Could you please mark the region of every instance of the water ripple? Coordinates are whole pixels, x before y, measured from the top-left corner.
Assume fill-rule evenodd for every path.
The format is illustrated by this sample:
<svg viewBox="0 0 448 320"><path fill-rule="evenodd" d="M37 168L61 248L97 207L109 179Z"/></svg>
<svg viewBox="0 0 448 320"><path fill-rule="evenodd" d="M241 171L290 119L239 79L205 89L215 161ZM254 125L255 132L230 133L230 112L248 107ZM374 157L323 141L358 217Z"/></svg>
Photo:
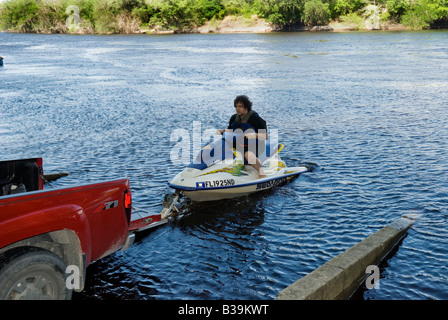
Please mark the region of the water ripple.
<svg viewBox="0 0 448 320"><path fill-rule="evenodd" d="M54 182L49 188L123 177L130 178L135 209L156 212L161 211L163 194L170 192L166 181L182 169L170 163L171 133L176 127L192 131L192 121L199 121L203 129L225 127L233 110L233 97L244 92L252 98L255 109L267 120L269 128L278 129L281 142L285 144L283 159L291 165L311 164L313 171L276 190L245 198L201 205L182 202L182 217L169 224L141 235L135 245L124 253L117 253L96 262L88 268L86 290L74 299L273 299L284 288L320 265L405 213L422 214L397 251L382 267L380 289L364 290L363 299L447 299L448 285L447 273L448 131L446 76L448 72L446 36L443 32L401 33L304 33L253 35L173 35L169 37L137 36L58 36L2 33L4 65L1 69L0 110L0 152L5 159L42 156L46 172L69 172L69 176Z"/></svg>

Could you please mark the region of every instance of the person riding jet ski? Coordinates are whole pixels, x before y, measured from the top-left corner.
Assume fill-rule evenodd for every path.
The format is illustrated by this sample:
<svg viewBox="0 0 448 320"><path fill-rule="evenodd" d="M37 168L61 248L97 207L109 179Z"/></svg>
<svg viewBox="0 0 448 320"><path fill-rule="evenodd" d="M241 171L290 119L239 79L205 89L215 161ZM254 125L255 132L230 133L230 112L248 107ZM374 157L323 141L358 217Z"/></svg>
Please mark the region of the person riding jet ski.
<svg viewBox="0 0 448 320"><path fill-rule="evenodd" d="M244 133L244 144L240 147L243 147L245 164L249 164L257 170L260 178L266 177L265 172L258 157L265 151L265 141L268 139L266 121L256 112L252 109L252 103L246 95L239 95L234 100L234 105L236 113L231 116L228 127L227 129L223 129L217 130L217 134L221 134L226 131L234 131L238 129L242 130ZM249 139L255 139L255 143L249 142Z"/></svg>

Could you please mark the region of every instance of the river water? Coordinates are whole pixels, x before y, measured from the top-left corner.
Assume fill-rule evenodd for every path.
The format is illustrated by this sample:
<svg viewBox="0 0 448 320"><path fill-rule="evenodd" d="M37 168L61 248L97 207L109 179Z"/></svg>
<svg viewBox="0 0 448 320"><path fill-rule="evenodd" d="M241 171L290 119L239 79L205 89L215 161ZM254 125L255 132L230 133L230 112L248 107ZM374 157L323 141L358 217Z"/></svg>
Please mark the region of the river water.
<svg viewBox="0 0 448 320"><path fill-rule="evenodd" d="M448 299L448 34L445 30L419 32L307 33L253 34L127 35L100 36L16 34L0 33L0 55L4 57L4 66L0 68L0 155L3 160L43 156L45 172L68 172L69 176L52 183L47 189L125 177L131 181L135 209L158 213L162 208L163 195L171 192L166 182L183 168L170 160L170 151L176 143L169 139L174 129L184 129L192 134L194 121L202 130L225 127L233 111L233 98L239 94L248 94L257 112L267 120L268 128L278 130L280 142L286 144L281 157L290 165L313 163L313 171L276 190L240 199L197 205L181 202L181 218L141 235L129 250L111 255L89 266L87 286L84 292L74 295L74 299L274 299L279 291L353 245L406 213L421 214L393 256L382 265L379 289L362 290L359 299Z"/></svg>

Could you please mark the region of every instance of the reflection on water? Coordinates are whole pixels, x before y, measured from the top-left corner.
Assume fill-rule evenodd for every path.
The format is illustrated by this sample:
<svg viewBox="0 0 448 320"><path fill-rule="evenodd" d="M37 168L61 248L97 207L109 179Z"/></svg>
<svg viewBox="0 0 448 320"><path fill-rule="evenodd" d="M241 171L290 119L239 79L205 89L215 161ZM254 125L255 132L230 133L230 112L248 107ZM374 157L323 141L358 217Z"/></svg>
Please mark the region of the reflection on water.
<svg viewBox="0 0 448 320"><path fill-rule="evenodd" d="M354 244L405 213L419 213L423 216L412 228L397 251L382 268L380 289L366 290L361 294L363 299L447 299L447 174L447 70L447 32L371 33L315 33L145 36L84 36L17 34L0 33L1 51L5 64L0 70L0 153L4 159L43 156L46 172L70 172L69 176L55 182L49 187L72 186L76 184L125 177L131 181L135 209L160 213L164 194L170 192L167 181L183 168L170 164L170 133L177 128L191 131L193 121L199 121L203 130L224 127L233 111L233 97L244 92L254 101L254 109L267 120L269 128L278 129L280 142L286 144L281 157L291 166L314 162L315 170L276 190L245 198L198 205L184 201L181 205L182 216L171 223L141 235L135 245L124 253L116 253L89 266L86 290L73 299L274 299L282 289Z"/></svg>

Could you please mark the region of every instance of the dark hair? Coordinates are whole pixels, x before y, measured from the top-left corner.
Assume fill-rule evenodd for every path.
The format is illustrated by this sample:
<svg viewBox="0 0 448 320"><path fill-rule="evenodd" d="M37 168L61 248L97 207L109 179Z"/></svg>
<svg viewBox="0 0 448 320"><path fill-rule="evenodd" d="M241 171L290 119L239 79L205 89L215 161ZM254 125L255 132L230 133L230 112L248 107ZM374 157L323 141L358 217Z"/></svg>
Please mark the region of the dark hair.
<svg viewBox="0 0 448 320"><path fill-rule="evenodd" d="M234 101L234 107L236 107L236 106L239 102L243 103L245 109L247 109L247 111L251 111L252 107L252 103L246 95L240 95L236 97Z"/></svg>

